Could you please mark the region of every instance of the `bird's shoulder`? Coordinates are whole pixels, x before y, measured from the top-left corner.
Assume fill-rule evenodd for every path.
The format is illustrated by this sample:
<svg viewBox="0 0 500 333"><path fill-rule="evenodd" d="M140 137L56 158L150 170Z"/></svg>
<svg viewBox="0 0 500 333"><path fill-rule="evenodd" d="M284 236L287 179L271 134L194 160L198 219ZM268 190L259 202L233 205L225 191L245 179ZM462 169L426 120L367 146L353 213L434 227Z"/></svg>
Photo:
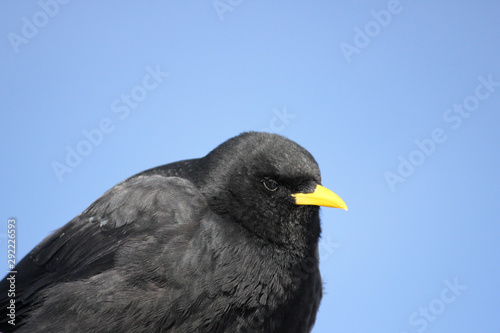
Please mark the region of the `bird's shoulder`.
<svg viewBox="0 0 500 333"><path fill-rule="evenodd" d="M169 244L172 239L177 246L188 243L190 237L194 237L199 227L200 220L207 210L206 201L197 188L188 180L177 177L168 177L160 175L146 175L127 179L109 190L70 222L47 237L26 256L17 266L17 295L25 304L29 304L33 296L46 287L59 282L68 282L87 278L124 264L134 264L132 260L143 260L150 250L159 244ZM0 288L4 289L5 278Z"/></svg>

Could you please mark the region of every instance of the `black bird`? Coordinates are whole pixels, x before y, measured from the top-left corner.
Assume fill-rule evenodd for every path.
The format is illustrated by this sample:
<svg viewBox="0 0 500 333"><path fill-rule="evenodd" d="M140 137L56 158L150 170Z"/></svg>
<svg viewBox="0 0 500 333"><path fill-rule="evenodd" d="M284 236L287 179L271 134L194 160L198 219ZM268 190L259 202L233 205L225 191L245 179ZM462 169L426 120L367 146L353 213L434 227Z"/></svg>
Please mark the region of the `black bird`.
<svg viewBox="0 0 500 333"><path fill-rule="evenodd" d="M150 169L125 180L109 190L82 213L42 241L16 267L15 290L15 327L7 307L10 303L8 275L0 284L0 332L308 332L312 329L322 294L322 284L318 264L318 242L320 235L319 205L347 209L345 203L334 193L322 186L318 165L310 153L294 142L275 134L247 132L226 141L203 158L186 160Z"/></svg>

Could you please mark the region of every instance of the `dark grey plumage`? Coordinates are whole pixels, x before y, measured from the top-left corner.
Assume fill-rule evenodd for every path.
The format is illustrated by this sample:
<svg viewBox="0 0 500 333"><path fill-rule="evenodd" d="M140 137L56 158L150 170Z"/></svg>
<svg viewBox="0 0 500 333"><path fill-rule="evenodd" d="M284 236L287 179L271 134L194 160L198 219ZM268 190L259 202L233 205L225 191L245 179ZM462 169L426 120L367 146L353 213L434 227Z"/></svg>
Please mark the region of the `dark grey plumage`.
<svg viewBox="0 0 500 333"><path fill-rule="evenodd" d="M312 205L296 205L291 193L311 193L321 181L319 169L313 157L299 145L281 136L271 134L248 132L228 140L203 158L178 162L145 171L126 180L112 188L74 219L45 239L19 263L16 290L17 332L309 332L313 326L322 294L322 284L318 267L319 207ZM0 285L0 331L11 332L14 328L7 323L6 311L8 282L4 279Z"/></svg>

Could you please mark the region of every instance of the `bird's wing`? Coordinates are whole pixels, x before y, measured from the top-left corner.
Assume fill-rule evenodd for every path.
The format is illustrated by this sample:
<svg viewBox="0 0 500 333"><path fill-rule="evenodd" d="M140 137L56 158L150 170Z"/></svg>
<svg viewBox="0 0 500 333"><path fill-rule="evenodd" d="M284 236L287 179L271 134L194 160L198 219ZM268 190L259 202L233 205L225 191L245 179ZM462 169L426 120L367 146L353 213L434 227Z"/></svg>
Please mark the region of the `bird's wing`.
<svg viewBox="0 0 500 333"><path fill-rule="evenodd" d="M200 218L207 206L204 198L192 183L182 178L152 175L131 178L115 186L93 203L90 207L67 224L46 238L25 257L16 267L16 315L20 317L31 308L34 298L42 289L60 282L75 281L88 278L113 268L117 265L117 260L127 261L127 258L118 258L129 250L131 246L139 246L143 243L151 243L151 238L156 238L155 243L172 239L178 244L189 241L181 238L190 237L185 228L195 230ZM0 304L8 304L7 291L10 283L4 278L0 284ZM0 322L4 322L8 319L6 315L6 306L0 309Z"/></svg>

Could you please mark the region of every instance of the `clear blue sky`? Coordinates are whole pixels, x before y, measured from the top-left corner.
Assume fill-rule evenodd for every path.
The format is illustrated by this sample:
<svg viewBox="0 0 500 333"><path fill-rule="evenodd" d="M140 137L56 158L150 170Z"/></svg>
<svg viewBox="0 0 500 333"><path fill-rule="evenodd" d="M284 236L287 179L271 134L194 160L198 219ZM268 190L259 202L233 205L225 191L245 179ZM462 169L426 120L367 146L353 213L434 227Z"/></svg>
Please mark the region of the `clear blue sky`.
<svg viewBox="0 0 500 333"><path fill-rule="evenodd" d="M500 30L498 1L329 1L255 1L237 0L207 1L121 2L42 0L38 2L6 1L0 14L1 186L1 246L5 248L8 217L17 218L18 258L24 256L49 233L72 219L114 184L145 169L178 160L203 156L221 142L246 130L266 130L285 135L307 148L316 158L322 170L323 184L342 196L350 210L322 209L323 238L320 244L325 294L313 332L498 332L500 328L500 233L499 218Z"/></svg>

